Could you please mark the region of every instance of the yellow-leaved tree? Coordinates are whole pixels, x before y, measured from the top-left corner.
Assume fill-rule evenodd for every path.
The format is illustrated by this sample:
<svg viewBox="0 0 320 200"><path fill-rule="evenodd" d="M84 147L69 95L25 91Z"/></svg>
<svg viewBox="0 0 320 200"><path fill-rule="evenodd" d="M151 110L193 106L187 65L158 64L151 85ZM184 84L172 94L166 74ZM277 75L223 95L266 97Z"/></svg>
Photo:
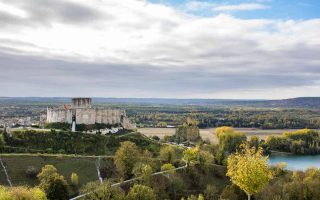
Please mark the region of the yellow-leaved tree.
<svg viewBox="0 0 320 200"><path fill-rule="evenodd" d="M227 164L227 177L228 175L233 183L241 188L247 195L249 200L250 200L252 195L260 191L272 178L272 172L268 166L268 157L262 155L263 152L261 148L258 149L254 148L250 148L247 144L243 144L240 151L228 157Z"/></svg>

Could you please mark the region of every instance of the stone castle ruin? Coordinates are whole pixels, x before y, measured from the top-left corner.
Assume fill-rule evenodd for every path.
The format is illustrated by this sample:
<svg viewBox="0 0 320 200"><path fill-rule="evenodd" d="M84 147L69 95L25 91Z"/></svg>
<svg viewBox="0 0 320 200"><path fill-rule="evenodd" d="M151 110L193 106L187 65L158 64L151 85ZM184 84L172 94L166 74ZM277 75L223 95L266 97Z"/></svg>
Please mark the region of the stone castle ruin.
<svg viewBox="0 0 320 200"><path fill-rule="evenodd" d="M75 119L76 124L96 124L94 123L103 124L116 125L116 124L120 125L124 128L130 130L135 129L135 125L131 123L129 119L126 114L125 110L121 109L101 108L96 108L92 107L92 98L72 98L72 102L71 106L68 105L64 105L64 108L47 108L47 123L55 123L60 122L69 123L71 124Z"/></svg>

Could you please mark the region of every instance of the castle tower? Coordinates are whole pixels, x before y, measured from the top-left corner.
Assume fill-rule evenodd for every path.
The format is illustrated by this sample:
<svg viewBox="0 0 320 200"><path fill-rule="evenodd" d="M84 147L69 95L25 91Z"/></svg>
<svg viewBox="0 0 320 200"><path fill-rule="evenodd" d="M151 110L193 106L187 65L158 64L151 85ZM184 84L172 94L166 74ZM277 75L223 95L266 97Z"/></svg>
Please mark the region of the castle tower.
<svg viewBox="0 0 320 200"><path fill-rule="evenodd" d="M90 108L93 106L91 105L92 99L90 98L72 98L72 107L73 109L82 108Z"/></svg>

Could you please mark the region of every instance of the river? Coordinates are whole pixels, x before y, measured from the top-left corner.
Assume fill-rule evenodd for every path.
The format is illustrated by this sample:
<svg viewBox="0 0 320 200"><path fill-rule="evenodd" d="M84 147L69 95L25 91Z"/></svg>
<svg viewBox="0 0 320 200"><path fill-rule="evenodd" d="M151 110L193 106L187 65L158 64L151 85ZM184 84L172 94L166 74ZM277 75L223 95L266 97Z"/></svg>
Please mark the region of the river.
<svg viewBox="0 0 320 200"><path fill-rule="evenodd" d="M287 164L287 168L285 169L292 170L305 170L308 168L312 167L316 168L320 168L320 155L276 155L271 156L269 157L269 161L270 165L274 165L281 162L286 162Z"/></svg>

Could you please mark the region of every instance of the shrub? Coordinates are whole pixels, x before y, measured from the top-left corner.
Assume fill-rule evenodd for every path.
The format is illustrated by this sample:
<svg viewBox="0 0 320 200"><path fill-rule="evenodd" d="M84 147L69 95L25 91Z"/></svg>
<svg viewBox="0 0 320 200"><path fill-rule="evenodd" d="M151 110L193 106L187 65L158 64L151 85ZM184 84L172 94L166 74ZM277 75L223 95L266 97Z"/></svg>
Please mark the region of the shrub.
<svg viewBox="0 0 320 200"><path fill-rule="evenodd" d="M28 166L25 172L27 176L27 177L35 179L37 176L39 172L39 171L36 167L32 166Z"/></svg>
<svg viewBox="0 0 320 200"><path fill-rule="evenodd" d="M79 178L77 174L76 173L72 173L70 178L71 182L72 185L76 187L79 185Z"/></svg>

